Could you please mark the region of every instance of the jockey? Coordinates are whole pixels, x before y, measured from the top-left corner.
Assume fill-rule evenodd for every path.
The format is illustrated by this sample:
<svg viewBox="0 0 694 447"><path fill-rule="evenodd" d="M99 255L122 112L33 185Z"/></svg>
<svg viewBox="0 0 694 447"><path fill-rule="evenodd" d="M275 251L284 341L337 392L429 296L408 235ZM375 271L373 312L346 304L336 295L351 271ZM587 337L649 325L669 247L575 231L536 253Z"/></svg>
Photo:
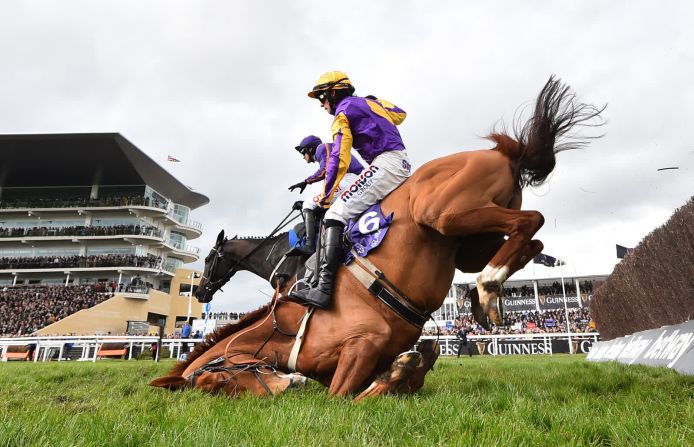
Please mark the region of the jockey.
<svg viewBox="0 0 694 447"><path fill-rule="evenodd" d="M319 137L308 135L294 148L301 154L307 163L319 162L318 170L303 181L289 187L289 191L299 188L299 192L302 194L307 185L315 183L325 178L326 159L333 146L332 142L323 144ZM321 191L321 193L314 196L312 200L304 200L302 210L306 232L306 244L291 250L286 254L290 256L301 255L309 256L315 252L315 247L318 208L325 192ZM339 183L332 200L333 201L338 197L337 193L347 188L363 170L363 165L353 156L344 178Z"/></svg>
<svg viewBox="0 0 694 447"><path fill-rule="evenodd" d="M330 71L320 77L308 96L319 100L323 108L330 114L335 116L332 126L334 144L326 164L324 192L319 205L328 209L324 218L326 233L324 256L322 260L318 287L297 291L292 294L317 307L326 308L330 305L335 274L342 256L341 235L348 220L357 216L382 199L406 180L410 175L410 163L397 127L406 117L405 112L387 101L370 96L365 98L354 96L354 87L346 74L339 71ZM370 166L332 203L335 193L334 188L344 177L352 160L352 146Z"/></svg>

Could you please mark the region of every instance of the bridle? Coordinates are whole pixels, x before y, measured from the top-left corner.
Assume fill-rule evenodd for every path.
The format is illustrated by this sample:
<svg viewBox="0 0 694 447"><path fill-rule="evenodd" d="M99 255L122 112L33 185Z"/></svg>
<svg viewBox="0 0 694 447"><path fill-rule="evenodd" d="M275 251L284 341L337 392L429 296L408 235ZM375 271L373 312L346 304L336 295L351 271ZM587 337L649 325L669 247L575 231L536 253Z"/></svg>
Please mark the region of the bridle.
<svg viewBox="0 0 694 447"><path fill-rule="evenodd" d="M203 274L202 277L205 281L203 289L205 295L212 294L221 289L222 286L231 279L241 265L256 252L279 231L301 216L299 214L290 219L290 216L296 211L293 207L292 209L270 234L266 237L248 253L231 266L226 273L215 280L212 280L218 264L224 257L224 253L223 249L229 239L225 237L222 241L218 240L206 258L206 263L212 256L208 270L209 277ZM231 240L237 239L236 235Z"/></svg>
<svg viewBox="0 0 694 447"><path fill-rule="evenodd" d="M275 313L276 307L279 301L279 287L277 287L271 303L270 312L258 323L251 327L246 328L235 334L227 344L224 351L224 355L218 357L208 362L190 374L186 378L190 383L191 387L195 387L197 378L205 372L214 373L226 373L228 377L223 380L223 385L225 386L238 375L245 372L251 372L257 381L264 389L269 396L273 396L273 394L263 377L265 375L277 374L279 372L277 363L279 359L275 358L275 365L271 365L264 363L264 359L256 359L260 352L270 340L276 332L289 337L295 337L297 334L288 333L279 326ZM230 359L235 355L228 352L233 342L241 336L262 326L271 315L273 330L252 356L255 360L248 360L236 363ZM227 361L232 364L229 366L223 366ZM290 377L290 387L294 380Z"/></svg>

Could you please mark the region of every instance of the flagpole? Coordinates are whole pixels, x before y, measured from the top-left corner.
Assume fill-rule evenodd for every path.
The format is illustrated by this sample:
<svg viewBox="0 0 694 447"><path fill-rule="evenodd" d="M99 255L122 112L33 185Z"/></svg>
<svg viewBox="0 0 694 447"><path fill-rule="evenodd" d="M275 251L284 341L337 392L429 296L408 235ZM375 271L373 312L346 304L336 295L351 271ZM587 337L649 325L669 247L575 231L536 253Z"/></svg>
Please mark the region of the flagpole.
<svg viewBox="0 0 694 447"><path fill-rule="evenodd" d="M562 285L563 299L564 300L565 316L567 326L566 327L568 336L569 352L571 354L573 354L573 349L571 335L570 323L568 311L567 301L564 281L563 268L564 264L560 259L560 273Z"/></svg>
<svg viewBox="0 0 694 447"><path fill-rule="evenodd" d="M188 304L187 315L187 321L189 325L192 311L192 301L193 283L194 271L192 271L190 275L190 287Z"/></svg>

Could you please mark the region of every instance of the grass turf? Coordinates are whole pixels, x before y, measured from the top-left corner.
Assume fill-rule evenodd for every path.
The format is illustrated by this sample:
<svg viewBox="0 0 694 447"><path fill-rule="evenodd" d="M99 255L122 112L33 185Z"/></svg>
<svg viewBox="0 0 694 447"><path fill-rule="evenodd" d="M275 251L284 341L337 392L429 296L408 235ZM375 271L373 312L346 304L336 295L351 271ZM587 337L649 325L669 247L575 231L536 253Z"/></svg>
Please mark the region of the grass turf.
<svg viewBox="0 0 694 447"><path fill-rule="evenodd" d="M388 445L505 446L530 445L694 446L694 379L665 369L586 362L583 356L543 356L481 357L455 359L441 358L421 391L413 396L389 396L355 404L351 400L329 397L325 389L312 381L307 388L290 392L270 400L248 396L232 400L191 390L172 392L147 386L148 381L171 369L172 362L121 361L30 363L0 363L0 387L3 391L0 407L0 446L130 446L153 445L169 446L290 445Z"/></svg>

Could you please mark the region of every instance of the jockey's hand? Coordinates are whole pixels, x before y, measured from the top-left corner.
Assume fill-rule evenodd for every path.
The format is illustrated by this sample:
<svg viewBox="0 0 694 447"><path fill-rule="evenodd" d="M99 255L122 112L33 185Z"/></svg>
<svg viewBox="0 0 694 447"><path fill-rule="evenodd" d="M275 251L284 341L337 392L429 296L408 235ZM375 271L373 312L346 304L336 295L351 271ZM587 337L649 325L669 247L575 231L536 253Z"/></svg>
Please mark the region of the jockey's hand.
<svg viewBox="0 0 694 447"><path fill-rule="evenodd" d="M295 201L292 207L292 210L302 211L304 201L300 200L299 201Z"/></svg>
<svg viewBox="0 0 694 447"><path fill-rule="evenodd" d="M304 189L306 188L307 184L305 181L303 181L293 185L288 188L290 192L294 190L295 189L300 188L300 193L303 193Z"/></svg>

